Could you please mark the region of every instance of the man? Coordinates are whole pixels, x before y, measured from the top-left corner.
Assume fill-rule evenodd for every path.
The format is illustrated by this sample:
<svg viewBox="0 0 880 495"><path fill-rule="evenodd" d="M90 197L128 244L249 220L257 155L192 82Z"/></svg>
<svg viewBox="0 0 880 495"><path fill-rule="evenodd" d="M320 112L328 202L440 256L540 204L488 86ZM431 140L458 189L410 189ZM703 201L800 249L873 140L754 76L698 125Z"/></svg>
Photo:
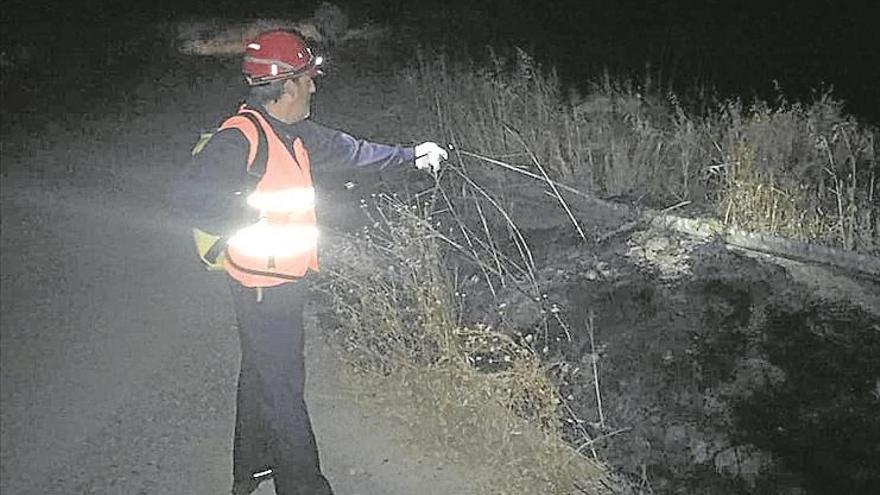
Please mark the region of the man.
<svg viewBox="0 0 880 495"><path fill-rule="evenodd" d="M273 477L277 495L320 495L333 493L320 468L318 453L304 397L305 372L303 358L303 310L305 291L301 279L318 270L316 221L311 168L350 167L381 169L411 165L436 172L447 153L430 141L414 147L392 146L367 142L309 121L310 103L320 62L298 34L281 30L263 32L247 45L242 68L251 90L249 100L205 142L201 142L194 163L182 181L177 197L193 225L200 257L208 266L221 267L229 276L241 343L241 367L238 385L233 460L233 495L251 494L262 480Z"/></svg>

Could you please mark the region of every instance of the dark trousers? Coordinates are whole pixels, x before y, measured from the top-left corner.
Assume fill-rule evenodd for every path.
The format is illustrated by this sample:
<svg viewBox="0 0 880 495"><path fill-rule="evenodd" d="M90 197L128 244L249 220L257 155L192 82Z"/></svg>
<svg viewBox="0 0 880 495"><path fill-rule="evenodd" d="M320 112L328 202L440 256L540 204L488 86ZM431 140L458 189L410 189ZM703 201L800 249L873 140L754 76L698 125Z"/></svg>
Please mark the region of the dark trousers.
<svg viewBox="0 0 880 495"><path fill-rule="evenodd" d="M257 487L252 474L272 469L277 495L322 495L333 493L321 472L317 447L304 398L305 379L303 315L305 288L302 283L286 283L276 287L263 289L262 301L258 302L256 290L246 288L230 279L241 344L241 364L238 385L233 461L234 492L249 493Z"/></svg>

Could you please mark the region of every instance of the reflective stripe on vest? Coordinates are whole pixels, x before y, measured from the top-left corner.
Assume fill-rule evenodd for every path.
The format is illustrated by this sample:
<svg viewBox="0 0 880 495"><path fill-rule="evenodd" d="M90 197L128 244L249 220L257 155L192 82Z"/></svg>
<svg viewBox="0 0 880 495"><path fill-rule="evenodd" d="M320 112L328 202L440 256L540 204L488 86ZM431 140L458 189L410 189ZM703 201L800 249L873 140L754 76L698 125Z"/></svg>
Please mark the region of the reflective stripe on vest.
<svg viewBox="0 0 880 495"><path fill-rule="evenodd" d="M237 115L229 117L219 129L235 128L242 132L250 144L247 165L248 172L261 177L246 199L247 205L259 213L259 221L234 233L229 237L224 258L224 267L228 274L247 287L269 287L301 278L310 270L318 271L317 244L318 232L315 211L315 195L310 172L309 156L301 140L296 138L289 149L262 116L254 110L242 107ZM265 171L258 170L265 162Z"/></svg>

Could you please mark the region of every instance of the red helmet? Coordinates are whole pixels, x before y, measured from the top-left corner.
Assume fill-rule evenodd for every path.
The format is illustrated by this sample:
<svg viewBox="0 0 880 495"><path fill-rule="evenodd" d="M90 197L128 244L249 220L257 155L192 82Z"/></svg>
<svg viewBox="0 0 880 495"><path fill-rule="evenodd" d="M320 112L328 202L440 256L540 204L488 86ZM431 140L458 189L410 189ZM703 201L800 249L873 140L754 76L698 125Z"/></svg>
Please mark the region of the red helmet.
<svg viewBox="0 0 880 495"><path fill-rule="evenodd" d="M272 30L261 33L246 45L244 58L242 64L242 70L248 82L252 86L268 83L272 81L290 78L305 74L313 77L321 73L318 68L322 61L321 57L314 55L303 38L293 32L282 30Z"/></svg>

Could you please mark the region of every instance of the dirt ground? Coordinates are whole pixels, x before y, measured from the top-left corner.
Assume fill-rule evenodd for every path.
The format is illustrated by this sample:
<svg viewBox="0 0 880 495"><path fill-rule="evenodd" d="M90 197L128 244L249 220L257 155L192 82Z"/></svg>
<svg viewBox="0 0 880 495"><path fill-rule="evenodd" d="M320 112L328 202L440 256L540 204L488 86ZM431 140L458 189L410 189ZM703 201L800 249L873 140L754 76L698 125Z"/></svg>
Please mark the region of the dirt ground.
<svg viewBox="0 0 880 495"><path fill-rule="evenodd" d="M183 57L159 51L143 70L112 88L69 90L57 96L50 120L24 113L4 115L2 142L2 347L2 464L0 488L4 493L226 493L229 487L234 390L238 348L224 282L200 271L191 255L187 227L176 221L164 199L166 186L183 162L199 130L211 128L232 109L240 93L235 62ZM601 457L642 493L830 493L843 488L854 494L880 481L880 418L880 316L870 309L880 293L875 282L842 278L835 288L797 270L663 232L641 231L601 244L580 242L557 205L523 199L513 208L534 247L542 286L567 314L576 331L566 336L559 327L547 339L546 361L581 424L566 431L573 443L592 437ZM321 340L322 329L311 320L308 397L326 471L340 494L469 494L466 471L436 463L395 441L396 425L360 409L341 394L333 352ZM411 141L405 106L388 87L380 64L345 64L355 59L339 57L337 67L319 85L314 118L366 137ZM618 213L572 204L591 239L625 221ZM600 419L590 362L596 356L605 416ZM336 221L352 211L324 205L324 220ZM326 177L325 188L341 191L348 176ZM508 325L525 329L535 322L507 313ZM596 342L591 345L583 328L593 313ZM472 295L471 311L479 311L489 298ZM515 294L503 294L514 308L523 303ZM359 190L335 196L357 201Z"/></svg>
<svg viewBox="0 0 880 495"><path fill-rule="evenodd" d="M673 232L644 226L628 234L597 241L629 219L627 212L609 210L589 201L567 198L588 239L580 238L557 202L539 193L517 195L511 211L531 243L541 294L538 303L516 289L501 290L495 299L479 282L459 289L468 293L466 321L481 321L495 328L507 328L515 338L527 337L560 388L567 411L566 438L574 445L591 447L627 485L622 493L804 494L869 493L880 481L880 419L874 412L880 404L880 283L865 277L731 248L717 241L701 241ZM564 325L548 316L557 310ZM469 280L467 270L459 278Z"/></svg>

